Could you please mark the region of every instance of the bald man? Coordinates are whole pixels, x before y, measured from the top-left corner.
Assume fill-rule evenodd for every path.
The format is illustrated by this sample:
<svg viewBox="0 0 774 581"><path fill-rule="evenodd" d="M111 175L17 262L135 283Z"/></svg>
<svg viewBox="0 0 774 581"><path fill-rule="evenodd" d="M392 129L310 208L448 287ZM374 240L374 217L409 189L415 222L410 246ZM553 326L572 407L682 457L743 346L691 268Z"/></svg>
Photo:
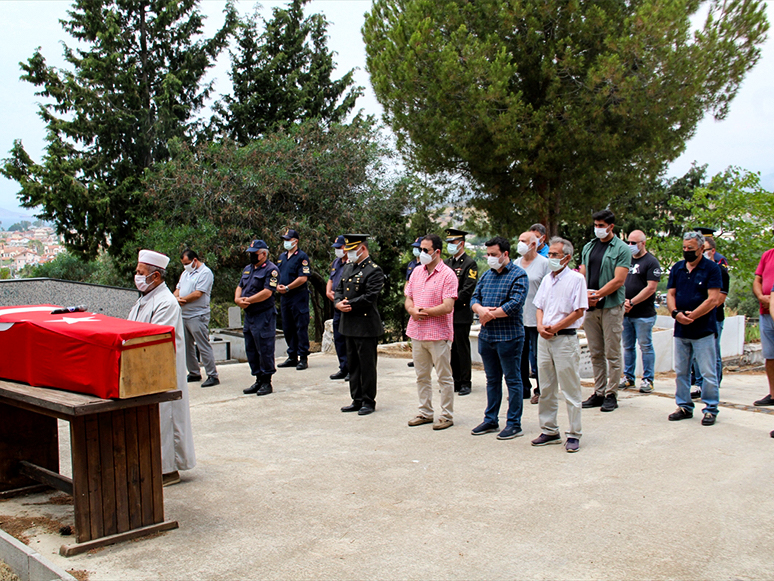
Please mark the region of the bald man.
<svg viewBox="0 0 774 581"><path fill-rule="evenodd" d="M636 353L635 344L639 343L642 361L643 374L639 392L644 393L651 393L653 389L655 354L652 342L652 329L656 320L656 313L654 301L656 289L661 277L661 268L657 259L646 250L646 237L643 231L635 230L628 235L628 242L632 257L631 265L625 283L624 319L622 336L624 348L624 374L620 387L624 389L635 387Z"/></svg>

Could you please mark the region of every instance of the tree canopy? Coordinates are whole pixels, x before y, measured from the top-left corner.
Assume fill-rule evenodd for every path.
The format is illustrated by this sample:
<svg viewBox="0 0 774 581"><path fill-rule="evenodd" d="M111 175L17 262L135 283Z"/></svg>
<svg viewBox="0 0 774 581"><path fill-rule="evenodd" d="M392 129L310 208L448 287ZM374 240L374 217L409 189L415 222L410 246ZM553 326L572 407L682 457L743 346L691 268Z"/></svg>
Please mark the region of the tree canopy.
<svg viewBox="0 0 774 581"><path fill-rule="evenodd" d="M757 62L768 26L761 0L651 0L582 2L578 0L455 0L439 3L428 0L375 0L362 28L367 47L367 65L376 95L407 159L412 165L430 173L443 172L459 175L473 186L472 205L486 212L493 229L508 235L516 234L517 224L541 220L556 234L562 221L585 221L592 209L604 208L616 192L633 191L662 172L666 163L678 156L706 112L723 119L747 71ZM707 10L703 25L694 31L691 22L703 8Z"/></svg>

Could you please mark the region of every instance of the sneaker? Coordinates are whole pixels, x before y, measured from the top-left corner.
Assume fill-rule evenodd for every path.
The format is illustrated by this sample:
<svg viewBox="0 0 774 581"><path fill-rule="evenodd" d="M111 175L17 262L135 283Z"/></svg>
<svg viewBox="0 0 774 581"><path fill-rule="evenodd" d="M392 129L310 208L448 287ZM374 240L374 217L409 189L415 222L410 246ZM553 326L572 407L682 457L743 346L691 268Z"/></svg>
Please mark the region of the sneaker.
<svg viewBox="0 0 774 581"><path fill-rule="evenodd" d="M532 446L541 446L553 444L561 444L561 437L559 434L551 435L545 434L541 434L539 437L531 441Z"/></svg>
<svg viewBox="0 0 774 581"><path fill-rule="evenodd" d="M761 399L754 402L755 407L756 406L774 406L774 398L767 394L764 398Z"/></svg>
<svg viewBox="0 0 774 581"><path fill-rule="evenodd" d="M187 378L187 382L189 383L201 381L202 377L201 375L188 374Z"/></svg>
<svg viewBox="0 0 774 581"><path fill-rule="evenodd" d="M524 432L520 428L516 428L511 426L506 426L506 428L499 433L496 438L499 440L508 440L523 436Z"/></svg>
<svg viewBox="0 0 774 581"><path fill-rule="evenodd" d="M652 381L647 379L643 379L640 385L639 392L644 394L651 393L655 390L654 389Z"/></svg>
<svg viewBox="0 0 774 581"><path fill-rule="evenodd" d="M677 421L685 419L689 419L693 417L693 412L685 409L681 407L678 407L677 410L668 416L669 421Z"/></svg>
<svg viewBox="0 0 774 581"><path fill-rule="evenodd" d="M433 430L442 430L450 427L454 425L453 421L448 418L442 418L433 425Z"/></svg>
<svg viewBox="0 0 774 581"><path fill-rule="evenodd" d="M714 425L714 424L716 420L716 414L709 413L705 413L701 423L704 426L709 426Z"/></svg>
<svg viewBox="0 0 774 581"><path fill-rule="evenodd" d="M604 401L604 397L595 393L586 400L582 402L582 408L586 409L591 408L597 407L601 407Z"/></svg>
<svg viewBox="0 0 774 581"><path fill-rule="evenodd" d="M408 426L412 427L426 424L433 423L433 418L420 415L417 415L416 417L408 421Z"/></svg>
<svg viewBox="0 0 774 581"><path fill-rule="evenodd" d="M690 392L691 399L700 399L701 397L701 391L700 389L698 390L694 390Z"/></svg>
<svg viewBox="0 0 774 581"><path fill-rule="evenodd" d="M575 438L567 438L565 445L565 448L568 453L574 453L579 451L579 439Z"/></svg>
<svg viewBox="0 0 774 581"><path fill-rule="evenodd" d="M618 408L617 399L616 394L610 393L605 397L603 402L601 406L601 412L610 412L617 408Z"/></svg>
<svg viewBox="0 0 774 581"><path fill-rule="evenodd" d="M208 377L201 385L202 389L203 388L219 385L220 383L219 379L216 377Z"/></svg>
<svg viewBox="0 0 774 581"><path fill-rule="evenodd" d="M494 424L484 421L478 426L471 430L471 435L481 435L494 432L499 429L499 424Z"/></svg>
<svg viewBox="0 0 774 581"><path fill-rule="evenodd" d="M635 382L633 378L631 378L624 376L621 380L619 384L619 389L626 389L635 387Z"/></svg>

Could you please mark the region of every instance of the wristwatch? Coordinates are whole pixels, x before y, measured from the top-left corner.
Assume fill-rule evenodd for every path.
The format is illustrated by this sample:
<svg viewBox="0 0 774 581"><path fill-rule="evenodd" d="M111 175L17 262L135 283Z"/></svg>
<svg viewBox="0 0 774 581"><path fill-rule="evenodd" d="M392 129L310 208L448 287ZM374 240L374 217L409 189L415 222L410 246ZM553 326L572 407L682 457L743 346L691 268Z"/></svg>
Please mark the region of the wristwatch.
<svg viewBox="0 0 774 581"><path fill-rule="evenodd" d="M677 314L680 312L678 309L674 309L671 313L672 318L675 319L676 319Z"/></svg>

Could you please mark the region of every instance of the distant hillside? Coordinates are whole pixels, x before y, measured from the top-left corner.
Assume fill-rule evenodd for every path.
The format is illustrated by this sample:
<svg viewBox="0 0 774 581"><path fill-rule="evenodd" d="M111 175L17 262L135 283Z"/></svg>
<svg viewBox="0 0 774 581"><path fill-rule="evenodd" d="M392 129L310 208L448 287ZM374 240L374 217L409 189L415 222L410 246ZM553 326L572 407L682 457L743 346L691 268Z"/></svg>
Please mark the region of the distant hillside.
<svg viewBox="0 0 774 581"><path fill-rule="evenodd" d="M30 221L31 222L37 220L31 212L24 212L17 210L12 210L4 208L0 208L0 220L2 229L6 230L14 224L24 220Z"/></svg>

